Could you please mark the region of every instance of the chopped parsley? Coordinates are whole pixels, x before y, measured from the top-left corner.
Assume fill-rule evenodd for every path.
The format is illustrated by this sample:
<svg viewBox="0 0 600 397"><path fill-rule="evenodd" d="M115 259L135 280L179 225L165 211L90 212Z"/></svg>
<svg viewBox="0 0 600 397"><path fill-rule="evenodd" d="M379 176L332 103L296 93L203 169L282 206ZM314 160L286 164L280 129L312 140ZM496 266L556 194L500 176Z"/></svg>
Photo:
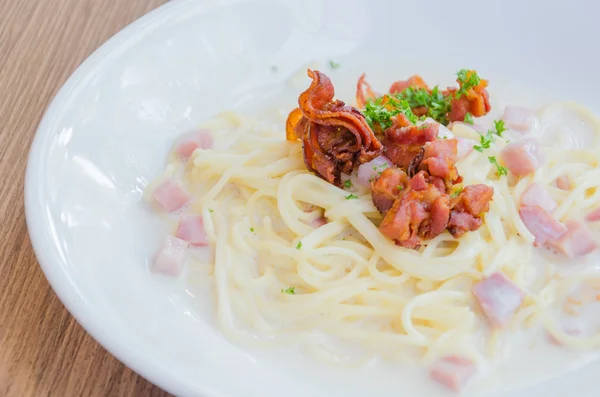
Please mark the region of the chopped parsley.
<svg viewBox="0 0 600 397"><path fill-rule="evenodd" d="M373 170L377 171L378 169L382 169L382 168L384 169L388 167L388 163L387 162L383 164L378 166L374 165L372 167Z"/></svg>
<svg viewBox="0 0 600 397"><path fill-rule="evenodd" d="M346 180L343 185L344 187L344 188L348 189L352 187L352 183L351 180Z"/></svg>
<svg viewBox="0 0 600 397"><path fill-rule="evenodd" d="M460 86L459 90L456 93L456 97L457 99L464 95L466 95L467 91L476 87L481 83L481 79L475 71L465 69L461 69L461 70L457 72L457 81L459 82Z"/></svg>
<svg viewBox="0 0 600 397"><path fill-rule="evenodd" d="M302 247L302 243L303 242L299 241L296 246L296 250L297 248L298 250Z"/></svg>
<svg viewBox="0 0 600 397"><path fill-rule="evenodd" d="M352 199L358 199L358 196L353 194L349 194L351 195L345 196L346 201L347 200Z"/></svg>
<svg viewBox="0 0 600 397"><path fill-rule="evenodd" d="M499 176L506 175L508 174L508 170L506 168L499 165L495 156L489 156L488 159L490 162L491 163L496 166L497 170L497 173Z"/></svg>
<svg viewBox="0 0 600 397"><path fill-rule="evenodd" d="M477 151L481 152L485 149L486 149L490 148L490 144L491 144L494 138L493 137L493 133L492 131L488 131L484 136L484 134L480 134L480 145L476 145L472 148Z"/></svg>
<svg viewBox="0 0 600 397"><path fill-rule="evenodd" d="M404 186L402 185L397 185L397 189L400 191L402 191L404 188Z"/></svg>
<svg viewBox="0 0 600 397"><path fill-rule="evenodd" d="M289 287L285 289L282 289L281 291L282 293L291 294L295 294L295 287Z"/></svg>
<svg viewBox="0 0 600 397"><path fill-rule="evenodd" d="M445 125L449 123L447 116L451 109L452 96L444 96L437 85L430 92L423 88L409 87L399 93L392 95L399 100L406 101L411 109L423 107L427 107L427 112L426 116L431 118ZM410 120L414 123L415 121Z"/></svg>
<svg viewBox="0 0 600 397"><path fill-rule="evenodd" d="M212 213L215 211L213 209L209 209L209 212Z"/></svg>
<svg viewBox="0 0 600 397"><path fill-rule="evenodd" d="M505 124L503 120L496 120L498 121L494 121L495 129L495 134L501 137L502 137L502 133L506 130Z"/></svg>
<svg viewBox="0 0 600 397"><path fill-rule="evenodd" d="M474 123L474 119L473 115L469 112L467 112L464 118L464 122L467 124L473 125Z"/></svg>
<svg viewBox="0 0 600 397"><path fill-rule="evenodd" d="M367 102L362 112L367 122L371 128L379 127L381 130L385 130L393 125L392 118L401 113L405 115L410 122L414 124L418 121L418 117L413 113L410 104L405 100L398 99L393 96L386 95Z"/></svg>
<svg viewBox="0 0 600 397"><path fill-rule="evenodd" d="M250 227L250 232L254 232L254 228L252 227Z"/></svg>
<svg viewBox="0 0 600 397"><path fill-rule="evenodd" d="M463 189L462 187L458 189L453 192L450 197L453 198L455 198L459 196Z"/></svg>
<svg viewBox="0 0 600 397"><path fill-rule="evenodd" d="M333 60L330 60L328 63L331 69L336 69L340 67L342 65L338 62Z"/></svg>

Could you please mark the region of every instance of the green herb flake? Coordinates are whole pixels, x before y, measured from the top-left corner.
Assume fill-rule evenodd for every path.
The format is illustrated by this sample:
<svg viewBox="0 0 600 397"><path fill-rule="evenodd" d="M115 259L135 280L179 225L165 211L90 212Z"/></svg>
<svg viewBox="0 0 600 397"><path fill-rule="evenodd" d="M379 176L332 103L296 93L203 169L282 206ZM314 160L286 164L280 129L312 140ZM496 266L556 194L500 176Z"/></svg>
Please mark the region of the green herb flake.
<svg viewBox="0 0 600 397"><path fill-rule="evenodd" d="M347 200L352 199L358 199L358 196L353 194L349 194L351 195L345 196L346 201Z"/></svg>
<svg viewBox="0 0 600 397"><path fill-rule="evenodd" d="M296 249L299 249L297 250L301 249L302 245L302 243L303 242L299 241L296 246Z"/></svg>
<svg viewBox="0 0 600 397"><path fill-rule="evenodd" d="M250 232L254 232L255 231L253 227L250 227Z"/></svg>
<svg viewBox="0 0 600 397"><path fill-rule="evenodd" d="M337 69L342 65L339 62L332 60L331 59L328 63L331 69Z"/></svg>
<svg viewBox="0 0 600 397"><path fill-rule="evenodd" d="M397 185L397 189L400 191L402 191L404 188L404 186L402 185Z"/></svg>
<svg viewBox="0 0 600 397"><path fill-rule="evenodd" d="M466 95L467 91L476 87L481 83L481 79L474 70L462 69L457 72L457 81L459 82L460 86L459 90L456 93L456 97L457 99L464 95Z"/></svg>
<svg viewBox="0 0 600 397"><path fill-rule="evenodd" d="M209 209L209 212L212 213L215 211L213 209Z"/></svg>
<svg viewBox="0 0 600 397"><path fill-rule="evenodd" d="M489 156L488 159L490 162L491 163L496 166L498 176L506 175L508 174L508 170L506 168L499 165L495 156Z"/></svg>
<svg viewBox="0 0 600 397"><path fill-rule="evenodd" d="M496 120L498 121L494 121L495 129L494 133L500 137L502 137L502 133L506 130L505 123L503 120Z"/></svg>
<svg viewBox="0 0 600 397"><path fill-rule="evenodd" d="M344 187L344 188L348 189L352 187L352 183L351 180L346 180L343 185Z"/></svg>
<svg viewBox="0 0 600 397"><path fill-rule="evenodd" d="M289 287L285 289L282 289L281 292L283 293L292 295L295 294L295 287Z"/></svg>
<svg viewBox="0 0 600 397"><path fill-rule="evenodd" d="M469 112L467 112L464 118L464 122L467 124L473 125L474 123L474 119L473 115Z"/></svg>
<svg viewBox="0 0 600 397"><path fill-rule="evenodd" d="M494 139L493 135L495 134L491 131L488 131L485 135L481 134L480 135L480 145L475 145L473 148L478 151L481 152L485 149L491 148L490 147L490 146Z"/></svg>

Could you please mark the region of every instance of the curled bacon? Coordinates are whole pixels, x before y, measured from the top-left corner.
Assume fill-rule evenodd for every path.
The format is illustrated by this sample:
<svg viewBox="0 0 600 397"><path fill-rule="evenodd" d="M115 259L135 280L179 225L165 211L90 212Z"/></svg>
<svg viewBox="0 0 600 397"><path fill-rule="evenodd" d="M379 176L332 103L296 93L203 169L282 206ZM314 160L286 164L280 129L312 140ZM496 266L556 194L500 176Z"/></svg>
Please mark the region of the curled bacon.
<svg viewBox="0 0 600 397"><path fill-rule="evenodd" d="M357 83L357 88L356 99L358 108L363 108L368 100L374 99L378 96L373 90L369 83L365 81L366 75L364 72L360 77Z"/></svg>
<svg viewBox="0 0 600 397"><path fill-rule="evenodd" d="M448 115L449 121L463 121L467 113L471 113L475 117L480 117L486 115L491 109L491 105L489 99L489 95L486 89L488 85L488 80L481 79L479 84L476 86L467 90L466 94L458 98L453 99L451 103L451 109ZM445 94L448 95L455 95L456 89L448 89ZM468 80L474 71L467 71L467 79ZM458 80L457 81L462 89L463 83Z"/></svg>
<svg viewBox="0 0 600 397"><path fill-rule="evenodd" d="M412 75L408 80L404 81L397 81L393 83L389 90L390 94L401 92L410 87L417 88L423 88L429 91L429 87L422 78L418 75Z"/></svg>
<svg viewBox="0 0 600 397"><path fill-rule="evenodd" d="M378 156L382 150L382 146L367 123L364 117L356 108L346 105L342 101L334 100L334 87L329 78L322 72L308 70L308 74L313 80L309 88L299 96L299 108L292 111L288 117L286 125L286 136L288 140L302 139L304 147L304 158L307 168L331 183L340 186L341 182L340 176L342 172L349 173L359 165L369 161Z"/></svg>

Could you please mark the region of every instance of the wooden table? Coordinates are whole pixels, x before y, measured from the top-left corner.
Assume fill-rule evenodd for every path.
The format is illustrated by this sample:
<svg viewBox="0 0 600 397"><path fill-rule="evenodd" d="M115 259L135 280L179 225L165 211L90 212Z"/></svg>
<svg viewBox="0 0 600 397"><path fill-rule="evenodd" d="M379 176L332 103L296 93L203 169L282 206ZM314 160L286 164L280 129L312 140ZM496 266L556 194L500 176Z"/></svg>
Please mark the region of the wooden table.
<svg viewBox="0 0 600 397"><path fill-rule="evenodd" d="M107 39L131 22L167 0L0 0L0 363L0 396L164 396L168 394L149 383L119 362L92 339L69 314L51 289L37 263L26 229L23 200L23 182L28 150L35 131L48 104L67 78L83 60Z"/></svg>

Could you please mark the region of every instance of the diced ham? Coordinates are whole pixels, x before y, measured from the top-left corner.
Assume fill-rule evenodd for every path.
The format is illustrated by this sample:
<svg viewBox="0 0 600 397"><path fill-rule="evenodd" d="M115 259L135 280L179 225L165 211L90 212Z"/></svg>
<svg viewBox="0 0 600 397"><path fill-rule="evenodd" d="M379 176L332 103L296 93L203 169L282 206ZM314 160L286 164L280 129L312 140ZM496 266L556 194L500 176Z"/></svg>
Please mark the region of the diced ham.
<svg viewBox="0 0 600 397"><path fill-rule="evenodd" d="M175 145L175 152L180 156L184 158L191 156L195 149L199 148L204 149L208 149L212 148L213 144L213 137L210 131L206 129L202 129L190 132L184 135L179 139Z"/></svg>
<svg viewBox="0 0 600 397"><path fill-rule="evenodd" d="M523 133L529 132L535 128L537 120L534 112L530 109L525 108L521 107L511 106L507 106L505 109L504 114L502 118L508 128Z"/></svg>
<svg viewBox="0 0 600 397"><path fill-rule="evenodd" d="M182 271L188 243L176 237L168 235L165 240L162 247L157 254L154 261L152 270L155 272L171 276L179 276Z"/></svg>
<svg viewBox="0 0 600 397"><path fill-rule="evenodd" d="M597 209L591 212L587 215L585 219L588 221L593 222L600 221L600 208Z"/></svg>
<svg viewBox="0 0 600 397"><path fill-rule="evenodd" d="M455 356L449 356L440 359L434 364L430 371L431 378L448 388L456 392L460 392L463 388L476 372L477 370L475 363L467 358Z"/></svg>
<svg viewBox="0 0 600 397"><path fill-rule="evenodd" d="M557 188L565 191L569 191L573 189L574 187L572 179L567 175L564 175L557 177L555 182Z"/></svg>
<svg viewBox="0 0 600 397"><path fill-rule="evenodd" d="M524 296L523 292L516 286L502 273L497 272L479 282L474 286L472 291L479 304L490 324L494 327L503 327L510 321L514 314L523 302Z"/></svg>
<svg viewBox="0 0 600 397"><path fill-rule="evenodd" d="M384 156L379 156L371 161L360 165L357 172L357 183L363 187L369 187L372 180L381 174L385 169L390 167L392 164L391 160Z"/></svg>
<svg viewBox="0 0 600 397"><path fill-rule="evenodd" d="M209 240L204 227L202 215L184 214L180 216L180 218L176 232L176 237L187 242L192 245L197 246L205 246L209 244Z"/></svg>
<svg viewBox="0 0 600 397"><path fill-rule="evenodd" d="M470 139L462 138L456 138L458 143L457 144L457 158L459 159L463 159L465 158L472 152L476 142Z"/></svg>
<svg viewBox="0 0 600 397"><path fill-rule="evenodd" d="M519 213L520 217L527 228L536 238L534 245L538 246L544 244L550 240L558 240L567 230L566 226L554 218L543 209L538 206L526 207L528 206L520 208Z"/></svg>
<svg viewBox="0 0 600 397"><path fill-rule="evenodd" d="M533 183L524 192L521 197L521 206L538 206L547 212L550 213L555 210L559 206L556 202L552 197L547 190L537 183Z"/></svg>
<svg viewBox="0 0 600 397"><path fill-rule="evenodd" d="M323 217L320 217L310 221L310 226L315 227L313 228L318 228L327 224L328 223L327 218Z"/></svg>
<svg viewBox="0 0 600 397"><path fill-rule="evenodd" d="M567 231L557 239L549 241L549 244L554 248L565 255L569 258L574 258L586 255L594 251L599 248L598 244L590 231L584 224L573 220L570 220L565 223Z"/></svg>
<svg viewBox="0 0 600 397"><path fill-rule="evenodd" d="M537 141L533 139L525 139L520 141L510 143L501 151L500 156L503 162L513 175L523 176L534 172L543 163L543 157L540 151Z"/></svg>
<svg viewBox="0 0 600 397"><path fill-rule="evenodd" d="M169 177L157 186L152 194L157 203L167 212L172 212L177 210L184 206L189 201L190 197L188 193L181 182L171 177Z"/></svg>

